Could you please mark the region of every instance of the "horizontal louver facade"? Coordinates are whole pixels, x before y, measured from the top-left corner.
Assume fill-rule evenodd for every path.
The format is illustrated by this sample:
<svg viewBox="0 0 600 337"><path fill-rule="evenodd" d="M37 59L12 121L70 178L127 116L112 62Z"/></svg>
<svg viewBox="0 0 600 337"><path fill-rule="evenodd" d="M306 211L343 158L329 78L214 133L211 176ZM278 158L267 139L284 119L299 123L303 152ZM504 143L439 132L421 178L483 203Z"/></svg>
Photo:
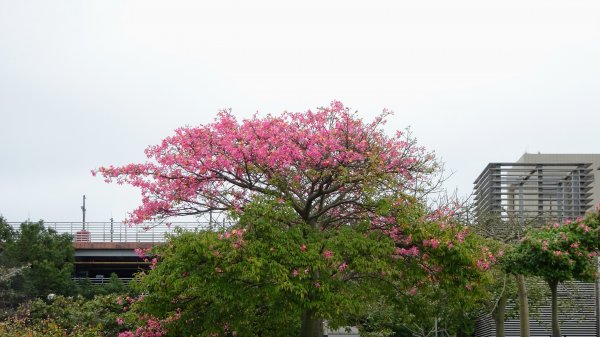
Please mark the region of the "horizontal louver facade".
<svg viewBox="0 0 600 337"><path fill-rule="evenodd" d="M561 329L561 335L571 337L592 337L596 336L596 327L595 284L591 283L584 283L574 282L571 284L567 283L563 284L559 287L559 306L563 309L559 313L559 318ZM536 308L531 308L530 325L531 337L547 337L551 336L551 306L548 298L542 305ZM488 314L480 317L476 325L475 337L496 337L494 320ZM513 319L509 319L504 323L506 337L520 337L519 321L518 317Z"/></svg>

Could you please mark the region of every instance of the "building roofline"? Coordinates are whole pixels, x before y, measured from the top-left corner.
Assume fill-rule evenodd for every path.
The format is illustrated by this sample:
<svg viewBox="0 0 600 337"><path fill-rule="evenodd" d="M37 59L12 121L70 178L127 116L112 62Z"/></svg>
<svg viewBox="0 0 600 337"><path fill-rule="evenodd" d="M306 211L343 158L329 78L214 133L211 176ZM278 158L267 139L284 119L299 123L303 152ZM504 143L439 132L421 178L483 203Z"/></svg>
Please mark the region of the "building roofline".
<svg viewBox="0 0 600 337"><path fill-rule="evenodd" d="M592 165L592 163L586 162L559 163L532 163L510 162L490 162L482 171L473 183L474 185L479 183L479 182L491 166L506 166L517 167L538 166L576 166L585 165L588 167Z"/></svg>

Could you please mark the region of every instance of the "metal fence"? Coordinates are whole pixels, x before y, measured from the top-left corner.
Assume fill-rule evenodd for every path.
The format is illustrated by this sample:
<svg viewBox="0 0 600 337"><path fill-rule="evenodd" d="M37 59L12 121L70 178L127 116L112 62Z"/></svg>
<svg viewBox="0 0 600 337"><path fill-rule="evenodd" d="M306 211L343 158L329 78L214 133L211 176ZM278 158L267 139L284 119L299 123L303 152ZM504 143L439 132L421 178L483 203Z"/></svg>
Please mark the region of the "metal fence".
<svg viewBox="0 0 600 337"><path fill-rule="evenodd" d="M111 278L99 277L89 278L77 277L73 277L72 280L78 284L86 283L86 282L90 284L91 285L105 285L110 283L111 282ZM127 284L134 278L130 277L126 278L127 277L120 277L119 280L125 284Z"/></svg>
<svg viewBox="0 0 600 337"><path fill-rule="evenodd" d="M229 227L230 223L225 220L220 221L206 222L148 222L136 225L129 224L121 222L86 222L85 225L81 222L43 222L46 228L52 229L61 234L66 233L73 236L73 241L80 242L164 242L167 235L174 234L179 230L188 231L217 230L222 230ZM9 222L12 227L18 231L21 223Z"/></svg>

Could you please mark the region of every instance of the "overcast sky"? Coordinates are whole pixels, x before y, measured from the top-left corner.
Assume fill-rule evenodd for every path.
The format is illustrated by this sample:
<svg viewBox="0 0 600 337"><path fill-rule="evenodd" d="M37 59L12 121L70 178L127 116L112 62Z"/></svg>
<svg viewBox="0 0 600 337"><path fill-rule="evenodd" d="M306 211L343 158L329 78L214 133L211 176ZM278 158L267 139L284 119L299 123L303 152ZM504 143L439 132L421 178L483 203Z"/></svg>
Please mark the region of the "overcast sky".
<svg viewBox="0 0 600 337"><path fill-rule="evenodd" d="M454 174L446 185L464 195L471 193L472 182L489 161L515 161L524 153L600 153L600 0L436 1L261 1L93 1L0 0L0 213L9 220L79 221L82 194L87 194L88 221L122 220L140 201L139 192L130 187L111 185L91 176L90 170L99 166L144 161L143 150L171 134L176 127L210 122L220 108L231 108L240 119L256 112L304 111L339 99L367 120L386 107L396 112L386 125L390 131L410 126L421 144L436 152Z"/></svg>

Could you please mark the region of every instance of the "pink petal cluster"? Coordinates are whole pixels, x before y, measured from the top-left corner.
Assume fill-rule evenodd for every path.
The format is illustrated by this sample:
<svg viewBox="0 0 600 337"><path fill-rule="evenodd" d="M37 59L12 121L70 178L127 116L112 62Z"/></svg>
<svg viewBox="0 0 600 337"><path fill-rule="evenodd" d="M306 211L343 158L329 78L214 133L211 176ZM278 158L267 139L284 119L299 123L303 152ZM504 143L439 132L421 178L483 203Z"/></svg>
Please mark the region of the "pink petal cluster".
<svg viewBox="0 0 600 337"><path fill-rule="evenodd" d="M168 331L165 325L172 322L179 320L181 317L181 312L178 308L173 315L168 317L164 319L160 319L150 315L144 315L139 317L144 323L144 325L137 327L135 331L124 331L119 333L117 337L161 337L166 335ZM123 320L119 317L117 320L118 325L123 325Z"/></svg>
<svg viewBox="0 0 600 337"><path fill-rule="evenodd" d="M401 256L409 256L415 257L419 255L419 249L417 246L413 246L407 249L405 248L396 248L395 253L396 255Z"/></svg>
<svg viewBox="0 0 600 337"><path fill-rule="evenodd" d="M438 248L440 244L440 241L441 240L433 238L435 239L423 240L423 246L426 247L430 247L434 249Z"/></svg>
<svg viewBox="0 0 600 337"><path fill-rule="evenodd" d="M156 266L158 261L157 258L152 258L150 266L150 269L155 269Z"/></svg>
<svg viewBox="0 0 600 337"><path fill-rule="evenodd" d="M135 254L142 259L145 259L148 253L150 252L151 248L135 248L134 251Z"/></svg>
<svg viewBox="0 0 600 337"><path fill-rule="evenodd" d="M478 268L483 271L489 270L490 269L492 265L496 263L496 258L489 248L485 246L483 247L482 248L482 257L476 262L477 268Z"/></svg>
<svg viewBox="0 0 600 337"><path fill-rule="evenodd" d="M293 205L312 196L315 181L322 179L321 172L327 171L334 172L340 168L346 168L343 179L329 186L327 190L331 197L323 206L320 216L338 219L343 223L345 217L368 216L356 203L342 201L356 200L368 187L366 176L386 176L396 180L390 186L411 187L417 175L421 184L427 178L429 170L434 164L434 157L400 131L394 136L385 135L382 127L389 112L385 111L370 123L365 123L340 102L334 100L329 106L306 112L286 112L279 116L270 115L238 121L230 111L221 111L213 123L195 127L185 127L176 130L174 135L165 139L158 145L147 148L145 152L149 159L146 163L101 167L92 173L99 173L108 182L125 183L141 189L142 205L130 214L130 221L134 223L171 216L200 214L212 210L225 210L242 211L247 203L257 194L273 196L277 202L289 202ZM388 225L395 220L388 216L375 220Z"/></svg>
<svg viewBox="0 0 600 337"><path fill-rule="evenodd" d="M456 234L456 239L459 243L463 243L465 239L465 237L469 234L468 229L465 229Z"/></svg>

